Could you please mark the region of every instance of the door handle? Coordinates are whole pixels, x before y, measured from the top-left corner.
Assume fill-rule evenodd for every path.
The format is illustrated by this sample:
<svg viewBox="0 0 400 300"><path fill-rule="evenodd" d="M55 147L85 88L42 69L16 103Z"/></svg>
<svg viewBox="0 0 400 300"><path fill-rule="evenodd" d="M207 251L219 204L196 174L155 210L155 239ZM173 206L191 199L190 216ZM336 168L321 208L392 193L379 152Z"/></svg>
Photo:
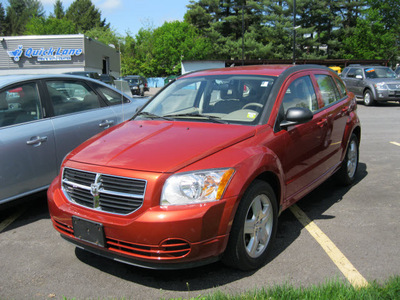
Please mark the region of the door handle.
<svg viewBox="0 0 400 300"><path fill-rule="evenodd" d="M323 119L317 122L317 124L318 126L322 128L323 127L327 124L327 119Z"/></svg>
<svg viewBox="0 0 400 300"><path fill-rule="evenodd" d="M36 147L41 145L43 143L41 142L46 142L47 140L47 136L39 137L41 136L34 136L36 137L32 137L29 141L26 142L27 145L32 145Z"/></svg>
<svg viewBox="0 0 400 300"><path fill-rule="evenodd" d="M102 121L99 125L99 127L106 128L108 128L114 124L114 121L112 120L106 120Z"/></svg>

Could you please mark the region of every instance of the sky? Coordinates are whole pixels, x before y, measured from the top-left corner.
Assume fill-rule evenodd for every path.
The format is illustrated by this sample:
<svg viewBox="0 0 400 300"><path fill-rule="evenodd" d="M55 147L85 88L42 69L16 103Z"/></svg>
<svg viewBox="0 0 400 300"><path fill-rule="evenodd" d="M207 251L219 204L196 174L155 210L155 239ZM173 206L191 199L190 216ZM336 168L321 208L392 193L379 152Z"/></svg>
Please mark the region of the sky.
<svg viewBox="0 0 400 300"><path fill-rule="evenodd" d="M128 31L133 37L142 28L156 28L161 26L166 21L170 22L176 20L182 21L187 9L186 5L190 4L190 0L92 0L92 3L100 10L102 19L106 18L106 23L110 23L111 28L124 37ZM54 6L55 0L41 0L42 4L47 16L54 11ZM62 0L63 6L65 11L73 1L73 0ZM8 0L0 0L5 9L8 5Z"/></svg>

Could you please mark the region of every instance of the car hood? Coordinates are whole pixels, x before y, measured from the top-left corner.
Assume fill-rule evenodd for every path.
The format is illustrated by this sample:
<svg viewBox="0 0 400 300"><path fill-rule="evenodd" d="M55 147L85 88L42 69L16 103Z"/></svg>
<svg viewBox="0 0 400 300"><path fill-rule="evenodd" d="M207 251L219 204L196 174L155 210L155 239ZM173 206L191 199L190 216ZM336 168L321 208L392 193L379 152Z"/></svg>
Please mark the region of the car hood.
<svg viewBox="0 0 400 300"><path fill-rule="evenodd" d="M115 127L109 131L86 142L72 152L68 159L79 162L117 168L155 172L174 172L209 155L247 139L255 135L256 129L250 126L189 122L143 121L128 121Z"/></svg>

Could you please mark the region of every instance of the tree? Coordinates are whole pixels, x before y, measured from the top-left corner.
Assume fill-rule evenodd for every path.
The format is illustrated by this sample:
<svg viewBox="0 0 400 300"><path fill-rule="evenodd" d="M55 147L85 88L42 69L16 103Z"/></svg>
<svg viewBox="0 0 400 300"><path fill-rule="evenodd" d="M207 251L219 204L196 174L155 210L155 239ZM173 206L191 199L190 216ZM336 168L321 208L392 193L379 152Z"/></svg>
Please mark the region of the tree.
<svg viewBox="0 0 400 300"><path fill-rule="evenodd" d="M172 22L166 22L160 27L154 30L153 51L153 58L151 61L157 76L165 76L176 74L180 74L181 70L181 60L197 60L206 59L213 48L212 44L208 39L201 36L193 26L185 22L174 21Z"/></svg>
<svg viewBox="0 0 400 300"><path fill-rule="evenodd" d="M243 51L245 59L272 58L279 58L285 56L291 51L290 42L291 14L287 1L261 0L200 0L196 2L192 0L188 6L188 10L184 17L187 22L195 26L204 35L214 42L214 47L213 58L226 59L238 59L242 57Z"/></svg>
<svg viewBox="0 0 400 300"><path fill-rule="evenodd" d="M58 19L63 19L65 17L65 13L63 5L61 0L56 0L55 4L54 5L54 11L53 13L55 18Z"/></svg>
<svg viewBox="0 0 400 300"><path fill-rule="evenodd" d="M26 35L46 35L69 34L78 34L75 24L68 20L64 19L59 19L50 17L50 18L39 17L35 17L30 19L30 20L26 25L26 29L24 33Z"/></svg>
<svg viewBox="0 0 400 300"><path fill-rule="evenodd" d="M97 27L92 29L85 32L85 35L102 43L107 45L111 45L119 51L119 47L121 38L116 34L116 32L111 29L107 27Z"/></svg>
<svg viewBox="0 0 400 300"><path fill-rule="evenodd" d="M5 25L6 27L5 16L5 11L3 7L2 3L0 3L0 35L5 35L6 30Z"/></svg>
<svg viewBox="0 0 400 300"><path fill-rule="evenodd" d="M21 35L25 30L25 26L30 19L34 17L44 17L44 10L42 5L40 1L36 0L9 0L9 6L7 7L6 22L7 26L6 35Z"/></svg>
<svg viewBox="0 0 400 300"><path fill-rule="evenodd" d="M92 4L91 0L75 0L69 7L66 12L65 18L76 24L78 31L83 32L90 30L97 27L109 27L109 24L107 24L105 19L102 20L100 11Z"/></svg>
<svg viewBox="0 0 400 300"><path fill-rule="evenodd" d="M344 57L350 59L393 59L398 52L398 45L396 45L396 38L398 33L396 31L387 29L384 18L378 9L369 8L367 18L361 18L357 21L357 25L354 30L353 35L344 40L344 47L345 53Z"/></svg>

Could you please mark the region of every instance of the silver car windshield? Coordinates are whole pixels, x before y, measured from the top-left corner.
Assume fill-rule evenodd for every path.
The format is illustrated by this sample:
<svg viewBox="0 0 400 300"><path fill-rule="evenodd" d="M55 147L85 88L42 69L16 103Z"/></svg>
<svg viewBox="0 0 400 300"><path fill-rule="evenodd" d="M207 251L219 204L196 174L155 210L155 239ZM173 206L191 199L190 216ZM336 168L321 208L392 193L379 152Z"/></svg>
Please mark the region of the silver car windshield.
<svg viewBox="0 0 400 300"><path fill-rule="evenodd" d="M276 77L235 75L233 76L217 76L195 77L185 78L175 81L154 98L142 111L137 118L166 118L174 120L186 120L241 124L247 124L251 125L257 123L265 106L267 100Z"/></svg>

